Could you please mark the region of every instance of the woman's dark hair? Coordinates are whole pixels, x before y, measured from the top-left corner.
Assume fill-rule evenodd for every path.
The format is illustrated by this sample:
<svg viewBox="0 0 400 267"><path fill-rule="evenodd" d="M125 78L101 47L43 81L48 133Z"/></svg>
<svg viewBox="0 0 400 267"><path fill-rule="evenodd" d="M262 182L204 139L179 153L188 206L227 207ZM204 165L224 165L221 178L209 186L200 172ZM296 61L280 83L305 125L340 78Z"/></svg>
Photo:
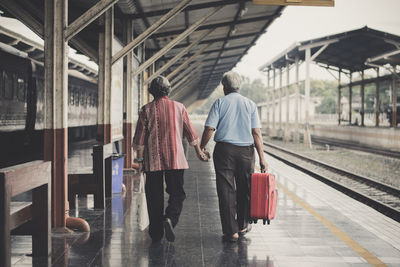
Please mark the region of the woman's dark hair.
<svg viewBox="0 0 400 267"><path fill-rule="evenodd" d="M162 76L158 76L152 80L149 88L149 92L153 95L154 98L158 98L161 97L166 96L169 94L171 86L167 78L166 78Z"/></svg>

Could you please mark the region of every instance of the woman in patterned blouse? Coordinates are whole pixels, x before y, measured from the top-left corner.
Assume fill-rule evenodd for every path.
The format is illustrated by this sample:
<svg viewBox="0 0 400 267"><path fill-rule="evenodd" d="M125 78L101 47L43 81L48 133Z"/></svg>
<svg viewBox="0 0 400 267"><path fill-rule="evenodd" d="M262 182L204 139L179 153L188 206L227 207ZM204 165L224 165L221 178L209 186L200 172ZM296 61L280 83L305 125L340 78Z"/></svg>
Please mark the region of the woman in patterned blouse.
<svg viewBox="0 0 400 267"><path fill-rule="evenodd" d="M184 169L189 168L184 152L182 142L183 134L187 139L189 144L195 148L198 158L203 161L208 161L208 156L200 148L198 135L190 121L186 110L183 104L170 100L167 96L171 87L169 82L164 76L159 76L151 81L149 91L154 97L153 101L143 106L140 111L135 133L133 140L133 146L137 153L137 158L136 160L139 164L139 170L146 172L146 183L145 187L149 218L150 222L149 229L149 234L154 242L160 241L165 233L167 240L173 242L175 238L173 229L178 222L182 208L183 202L186 197L183 187L183 179ZM164 213L164 202L163 177L165 177L166 186L166 190L169 195L168 205Z"/></svg>

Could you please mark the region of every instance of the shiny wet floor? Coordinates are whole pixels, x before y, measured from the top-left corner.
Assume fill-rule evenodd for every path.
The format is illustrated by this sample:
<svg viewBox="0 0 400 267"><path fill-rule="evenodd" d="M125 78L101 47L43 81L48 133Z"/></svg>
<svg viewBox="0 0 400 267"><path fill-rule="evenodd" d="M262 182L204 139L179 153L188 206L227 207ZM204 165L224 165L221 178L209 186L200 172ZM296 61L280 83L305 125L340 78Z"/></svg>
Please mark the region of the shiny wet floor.
<svg viewBox="0 0 400 267"><path fill-rule="evenodd" d="M276 174L279 187L277 217L270 225L256 224L246 238L234 244L227 244L221 241L221 229L213 168L212 162L203 163L196 158L193 149L189 148L189 164L191 168L185 172L185 189L187 197L179 223L175 229L176 239L174 243L169 243L164 239L160 244L152 245L146 230L141 231L139 227L143 219L141 206L144 195L140 190L140 177L132 173L125 173L124 180L127 189L125 194L114 194L112 198L107 200L107 208L103 210L93 210L93 196L78 198L78 208L70 212L71 216L83 218L91 225L91 233L52 234L52 256L48 259L33 259L26 254L31 253L31 237L13 237L12 246L12 263L16 266L69 266L191 266L266 266L270 267L301 266L400 266L400 224L308 176L267 157L270 170ZM78 152L88 156L90 152Z"/></svg>

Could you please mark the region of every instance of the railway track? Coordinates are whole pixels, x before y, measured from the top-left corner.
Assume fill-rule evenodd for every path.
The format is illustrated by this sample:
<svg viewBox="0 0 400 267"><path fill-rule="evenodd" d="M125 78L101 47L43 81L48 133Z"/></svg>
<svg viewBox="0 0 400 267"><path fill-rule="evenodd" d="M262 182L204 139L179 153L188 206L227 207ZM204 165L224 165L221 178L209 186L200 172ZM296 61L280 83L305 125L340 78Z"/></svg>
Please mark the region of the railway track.
<svg viewBox="0 0 400 267"><path fill-rule="evenodd" d="M362 146L364 145L359 145L352 143L348 143L344 141L335 140L317 137L312 136L312 139L313 143L321 144L323 145L327 144L333 146L341 147L353 150L357 150L370 153L377 154L389 157L400 159L400 152L370 147Z"/></svg>
<svg viewBox="0 0 400 267"><path fill-rule="evenodd" d="M357 200L371 207L393 219L400 222L400 189L388 185L367 177L359 175L353 173L322 162L277 146L270 143L264 142L264 146L270 148L264 152L293 167L331 186Z"/></svg>

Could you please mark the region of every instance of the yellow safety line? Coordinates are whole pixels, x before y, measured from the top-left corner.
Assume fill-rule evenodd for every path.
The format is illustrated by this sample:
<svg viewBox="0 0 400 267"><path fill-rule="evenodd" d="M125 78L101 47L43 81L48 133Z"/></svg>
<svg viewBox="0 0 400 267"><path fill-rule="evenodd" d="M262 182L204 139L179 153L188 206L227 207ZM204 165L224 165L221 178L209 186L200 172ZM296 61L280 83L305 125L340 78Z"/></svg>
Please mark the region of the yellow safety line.
<svg viewBox="0 0 400 267"><path fill-rule="evenodd" d="M336 236L341 240L354 251L367 261L369 263L374 266L388 266L363 247L345 233L338 228L324 217L307 204L277 181L276 182L278 188L282 190L285 194L291 197L296 203L300 205L311 214L318 219Z"/></svg>

